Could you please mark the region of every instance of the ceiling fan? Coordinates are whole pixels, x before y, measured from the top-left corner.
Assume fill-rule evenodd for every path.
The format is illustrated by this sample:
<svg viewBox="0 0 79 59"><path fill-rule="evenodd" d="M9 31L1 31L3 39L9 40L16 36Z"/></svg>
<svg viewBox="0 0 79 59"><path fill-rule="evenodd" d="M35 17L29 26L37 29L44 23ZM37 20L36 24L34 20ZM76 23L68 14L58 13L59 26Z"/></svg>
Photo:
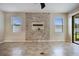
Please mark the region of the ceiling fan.
<svg viewBox="0 0 79 59"><path fill-rule="evenodd" d="M41 7L41 9L45 8L45 3L40 3Z"/></svg>

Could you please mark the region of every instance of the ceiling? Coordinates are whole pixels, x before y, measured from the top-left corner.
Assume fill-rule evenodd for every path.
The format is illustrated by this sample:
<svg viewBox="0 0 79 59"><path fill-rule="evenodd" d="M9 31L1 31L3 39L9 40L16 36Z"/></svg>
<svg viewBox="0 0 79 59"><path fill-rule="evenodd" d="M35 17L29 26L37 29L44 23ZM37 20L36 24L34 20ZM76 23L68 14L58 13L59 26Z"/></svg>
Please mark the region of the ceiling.
<svg viewBox="0 0 79 59"><path fill-rule="evenodd" d="M57 13L55 12L67 13L77 8L78 8L79 4L79 3L45 3L46 7L43 9L41 9L40 3L0 3L0 10L8 12L53 12Z"/></svg>

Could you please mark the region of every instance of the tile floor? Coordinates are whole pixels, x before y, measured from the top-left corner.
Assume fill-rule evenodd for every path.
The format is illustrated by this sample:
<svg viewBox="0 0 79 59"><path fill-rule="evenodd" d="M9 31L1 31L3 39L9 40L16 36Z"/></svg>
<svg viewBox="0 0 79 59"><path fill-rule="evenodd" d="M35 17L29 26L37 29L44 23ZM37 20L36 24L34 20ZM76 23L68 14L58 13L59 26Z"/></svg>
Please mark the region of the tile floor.
<svg viewBox="0 0 79 59"><path fill-rule="evenodd" d="M32 43L33 42L27 42L25 43L1 43L0 46L0 56L79 56L79 45L77 45L73 43L57 42L49 42L51 43L47 42L39 42L41 43L36 42Z"/></svg>

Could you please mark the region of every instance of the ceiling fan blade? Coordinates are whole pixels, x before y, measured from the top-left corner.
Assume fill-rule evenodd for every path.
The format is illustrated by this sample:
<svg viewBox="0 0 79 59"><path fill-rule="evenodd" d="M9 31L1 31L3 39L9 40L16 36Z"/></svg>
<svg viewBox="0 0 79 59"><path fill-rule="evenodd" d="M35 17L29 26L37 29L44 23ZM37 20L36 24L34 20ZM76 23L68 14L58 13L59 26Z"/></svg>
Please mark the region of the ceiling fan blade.
<svg viewBox="0 0 79 59"><path fill-rule="evenodd" d="M45 6L45 3L40 3L41 4L41 8L42 10Z"/></svg>

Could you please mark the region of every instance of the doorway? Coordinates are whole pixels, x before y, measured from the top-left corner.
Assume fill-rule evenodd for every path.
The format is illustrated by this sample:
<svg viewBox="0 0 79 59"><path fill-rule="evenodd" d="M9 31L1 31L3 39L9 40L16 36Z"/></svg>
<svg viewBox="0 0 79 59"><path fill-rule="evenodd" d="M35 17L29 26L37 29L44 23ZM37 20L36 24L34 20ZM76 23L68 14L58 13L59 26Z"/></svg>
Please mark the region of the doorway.
<svg viewBox="0 0 79 59"><path fill-rule="evenodd" d="M79 14L75 14L77 15L72 16L72 42L78 44L79 44Z"/></svg>

